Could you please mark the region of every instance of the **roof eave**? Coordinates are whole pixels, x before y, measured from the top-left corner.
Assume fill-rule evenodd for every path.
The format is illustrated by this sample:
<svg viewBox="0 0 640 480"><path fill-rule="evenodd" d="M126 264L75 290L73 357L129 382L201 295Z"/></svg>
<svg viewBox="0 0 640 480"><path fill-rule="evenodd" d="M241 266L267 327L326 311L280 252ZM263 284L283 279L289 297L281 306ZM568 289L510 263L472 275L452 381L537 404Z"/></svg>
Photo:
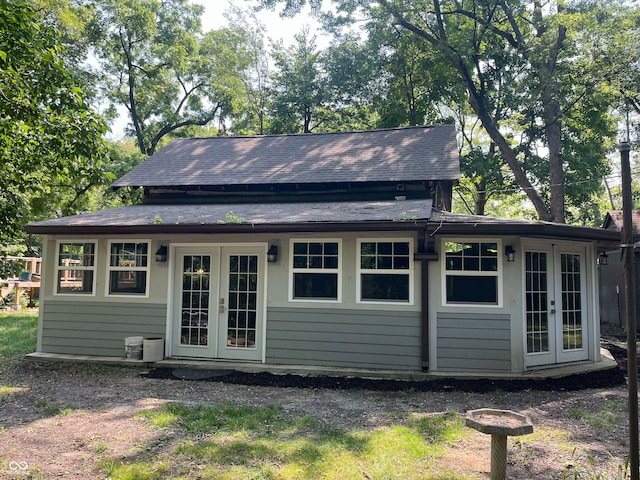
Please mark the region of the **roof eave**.
<svg viewBox="0 0 640 480"><path fill-rule="evenodd" d="M437 235L484 235L525 236L541 238L552 238L602 242L620 245L620 233L616 231L585 227L573 226L562 224L535 223L531 224L487 223L443 223L437 231Z"/></svg>
<svg viewBox="0 0 640 480"><path fill-rule="evenodd" d="M370 221L342 223L338 222L318 222L267 224L253 224L247 223L229 224L164 224L142 225L120 225L116 226L94 225L63 226L49 225L26 225L25 230L29 234L48 235L120 235L143 234L198 234L265 233L302 233L325 232L382 231L401 231L422 230L426 228L426 220L411 220L409 221Z"/></svg>

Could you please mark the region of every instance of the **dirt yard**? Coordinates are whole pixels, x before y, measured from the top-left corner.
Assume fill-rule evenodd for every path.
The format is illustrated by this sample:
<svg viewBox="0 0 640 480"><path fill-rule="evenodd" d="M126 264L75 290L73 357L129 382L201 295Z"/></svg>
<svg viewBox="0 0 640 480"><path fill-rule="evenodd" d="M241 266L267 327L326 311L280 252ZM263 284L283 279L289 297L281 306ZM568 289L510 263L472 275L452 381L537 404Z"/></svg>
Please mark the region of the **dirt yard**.
<svg viewBox="0 0 640 480"><path fill-rule="evenodd" d="M432 391L403 390L391 391L339 388L299 388L232 384L215 381L191 381L142 377L139 369L129 368L37 362L23 359L12 362L0 376L0 478L89 479L105 479L98 467L101 458L136 459L142 452L159 451L168 448L169 436L178 432L162 433L148 427L137 414L146 409L156 408L166 402L186 402L190 404L213 404L224 402L239 406L281 406L284 415L296 416L311 415L330 427L340 429L373 429L401 422L411 414L454 411L462 415L468 410L486 407L514 410L529 415L534 425L534 435L509 439L509 477L515 479L562 479L562 473L588 467L590 458L598 472L605 472L612 479L627 453L626 386L622 384L610 387L579 390L532 390L508 391L498 388L480 393L446 386ZM459 471L480 479L489 478L490 437L471 430L469 435L449 448L445 461Z"/></svg>

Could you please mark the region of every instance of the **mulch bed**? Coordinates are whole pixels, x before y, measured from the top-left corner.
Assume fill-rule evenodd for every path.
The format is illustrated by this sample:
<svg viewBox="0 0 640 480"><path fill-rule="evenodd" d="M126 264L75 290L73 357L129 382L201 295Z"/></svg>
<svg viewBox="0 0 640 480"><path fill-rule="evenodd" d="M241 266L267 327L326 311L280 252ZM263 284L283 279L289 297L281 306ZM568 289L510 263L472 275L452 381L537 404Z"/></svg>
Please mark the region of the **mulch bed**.
<svg viewBox="0 0 640 480"><path fill-rule="evenodd" d="M151 379L169 379L187 381L200 381L221 382L229 384L278 387L338 389L343 390L406 391L458 391L482 393L500 391L507 392L529 390L554 391L572 391L593 388L606 388L618 386L626 382L625 373L621 367L572 375L560 378L499 380L483 379L448 379L442 378L420 381L413 381L370 379L355 377L309 376L285 374L281 375L268 373L249 373L232 370L223 370L156 368L140 376ZM620 365L616 353L622 360L622 355L617 346L612 353ZM626 365L626 351L624 351L624 357Z"/></svg>

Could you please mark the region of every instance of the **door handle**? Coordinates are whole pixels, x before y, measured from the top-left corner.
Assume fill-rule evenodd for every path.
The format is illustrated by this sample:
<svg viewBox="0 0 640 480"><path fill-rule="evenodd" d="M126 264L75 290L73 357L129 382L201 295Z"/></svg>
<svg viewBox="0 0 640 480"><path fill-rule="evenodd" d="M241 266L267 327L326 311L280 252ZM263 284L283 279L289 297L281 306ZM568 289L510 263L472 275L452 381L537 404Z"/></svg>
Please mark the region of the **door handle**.
<svg viewBox="0 0 640 480"><path fill-rule="evenodd" d="M220 298L219 303L219 307L218 312L221 313L225 313L225 311L224 298Z"/></svg>
<svg viewBox="0 0 640 480"><path fill-rule="evenodd" d="M550 312L551 314L555 314L556 312L556 310L555 309L551 309Z"/></svg>

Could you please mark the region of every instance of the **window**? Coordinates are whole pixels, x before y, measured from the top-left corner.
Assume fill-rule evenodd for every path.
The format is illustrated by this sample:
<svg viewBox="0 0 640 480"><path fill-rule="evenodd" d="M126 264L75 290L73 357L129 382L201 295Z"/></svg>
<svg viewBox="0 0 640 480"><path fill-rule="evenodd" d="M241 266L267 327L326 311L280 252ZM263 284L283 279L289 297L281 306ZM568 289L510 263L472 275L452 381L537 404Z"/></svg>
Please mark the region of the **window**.
<svg viewBox="0 0 640 480"><path fill-rule="evenodd" d="M336 240L296 241L292 240L291 245L292 257L292 300L315 300L340 301L340 282L339 274L340 260L340 242Z"/></svg>
<svg viewBox="0 0 640 480"><path fill-rule="evenodd" d="M463 304L496 305L500 304L498 283L500 263L499 248L498 242L467 242L445 241L444 245L445 255L446 304Z"/></svg>
<svg viewBox="0 0 640 480"><path fill-rule="evenodd" d="M412 251L412 242L408 240L358 240L360 256L359 271L359 302L387 302L412 303L413 279L413 272L411 255Z"/></svg>
<svg viewBox="0 0 640 480"><path fill-rule="evenodd" d="M108 295L147 295L148 259L149 242L109 242Z"/></svg>
<svg viewBox="0 0 640 480"><path fill-rule="evenodd" d="M56 294L86 294L93 295L94 293L96 242L68 242L60 241L57 250L58 258L56 266L57 277L56 290Z"/></svg>

